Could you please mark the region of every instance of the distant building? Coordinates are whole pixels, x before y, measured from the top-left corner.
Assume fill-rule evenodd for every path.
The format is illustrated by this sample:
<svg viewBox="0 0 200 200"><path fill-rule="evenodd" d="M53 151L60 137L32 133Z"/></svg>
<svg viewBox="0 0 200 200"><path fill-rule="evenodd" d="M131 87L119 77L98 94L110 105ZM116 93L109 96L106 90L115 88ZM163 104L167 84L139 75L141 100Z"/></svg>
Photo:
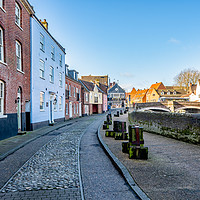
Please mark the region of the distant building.
<svg viewBox="0 0 200 200"><path fill-rule="evenodd" d="M52 36L47 29L48 27L46 20L42 22L43 21L38 20L36 16L32 14L31 21L31 71L31 122L32 130L60 121L64 121L65 117L65 50Z"/></svg>
<svg viewBox="0 0 200 200"><path fill-rule="evenodd" d="M81 85L79 81L78 80L78 72L74 70L69 70L67 65L66 64L66 68L65 85L65 119L68 119L80 117L82 116L82 106L81 97L82 99L81 90Z"/></svg>
<svg viewBox="0 0 200 200"><path fill-rule="evenodd" d="M127 93L126 94L126 102L128 107L134 106L133 105L133 99L136 93L137 92L135 88L133 87L131 92Z"/></svg>
<svg viewBox="0 0 200 200"><path fill-rule="evenodd" d="M199 79L196 85L190 85L191 90L190 88L190 90L191 92L189 96L189 101L193 101L200 102L200 79Z"/></svg>
<svg viewBox="0 0 200 200"><path fill-rule="evenodd" d="M30 130L30 15L34 14L34 10L27 0L18 0L14 1L8 0L1 0L0 3L0 140L17 135L18 132Z"/></svg>
<svg viewBox="0 0 200 200"><path fill-rule="evenodd" d="M146 103L146 95L148 91L148 89L140 90L138 89L135 95L132 100L134 103Z"/></svg>
<svg viewBox="0 0 200 200"><path fill-rule="evenodd" d="M83 109L83 113L84 115L86 114L85 111L88 107L89 105L89 115L94 114L102 113L103 109L103 97L102 99L103 94L101 90L98 87L96 83L84 81L83 80L79 80L83 87L82 87L85 91L84 97L83 101L82 101L86 109ZM87 97L87 95L89 92L89 98L87 100L89 100L89 104L86 100L85 97Z"/></svg>
<svg viewBox="0 0 200 200"><path fill-rule="evenodd" d="M120 108L125 106L125 99L126 101L125 96L126 94L124 89L122 89L116 82L108 91L108 105L112 107L110 108Z"/></svg>
<svg viewBox="0 0 200 200"><path fill-rule="evenodd" d="M108 75L98 76L94 76L90 75L88 76L81 76L81 80L89 82L99 81L98 82L104 85L109 86L109 79Z"/></svg>

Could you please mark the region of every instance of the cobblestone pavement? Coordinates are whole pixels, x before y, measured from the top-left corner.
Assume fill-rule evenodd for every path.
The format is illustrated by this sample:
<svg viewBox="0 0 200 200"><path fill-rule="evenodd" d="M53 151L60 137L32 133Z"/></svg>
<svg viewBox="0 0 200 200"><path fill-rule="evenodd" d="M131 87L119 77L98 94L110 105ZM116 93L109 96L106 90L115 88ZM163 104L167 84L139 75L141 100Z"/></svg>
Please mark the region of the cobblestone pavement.
<svg viewBox="0 0 200 200"><path fill-rule="evenodd" d="M158 135L144 132L144 145L149 148L149 160L137 160L129 159L127 154L122 153L121 145L122 141L114 140L113 138L109 138L105 137L104 131L101 131L101 135L104 141L110 149L116 156L125 166L128 170L136 182L149 197L153 200L199 200L200 198L200 146L187 143L179 141L174 139L168 138ZM119 118L115 118L112 120L118 120L127 121L127 115L124 115Z"/></svg>
<svg viewBox="0 0 200 200"><path fill-rule="evenodd" d="M0 199L66 199L81 199L79 176L78 165L78 145L80 138L82 134L94 121L102 117L101 115L99 116L93 116L89 118L81 120L76 124L70 127L70 130L67 126L59 129L60 133L57 137L56 131L55 133L55 137L51 140L32 156L30 160L27 161L2 189L0 195ZM54 134L52 131L51 135Z"/></svg>
<svg viewBox="0 0 200 200"><path fill-rule="evenodd" d="M83 183L83 187L85 199L90 200L124 200L131 199L133 200L138 198L115 168L108 157L107 157L100 144L97 138L97 129L99 125L99 122L94 123L86 132L83 136L81 143L80 158L82 179Z"/></svg>

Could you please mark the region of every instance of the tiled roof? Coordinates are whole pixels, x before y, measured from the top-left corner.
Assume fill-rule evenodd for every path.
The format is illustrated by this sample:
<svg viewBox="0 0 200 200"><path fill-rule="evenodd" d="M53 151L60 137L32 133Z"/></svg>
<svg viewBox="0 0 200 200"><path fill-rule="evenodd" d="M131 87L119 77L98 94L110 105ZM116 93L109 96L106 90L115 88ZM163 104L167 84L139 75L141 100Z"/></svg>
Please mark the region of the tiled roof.
<svg viewBox="0 0 200 200"><path fill-rule="evenodd" d="M157 90L158 89L165 89L165 87L162 82L160 82L158 83L152 84L150 88L153 88Z"/></svg>
<svg viewBox="0 0 200 200"><path fill-rule="evenodd" d="M170 89L161 89L157 90L157 91L161 98L162 97L182 97L180 96L185 95L188 93L183 89L176 89L178 90Z"/></svg>
<svg viewBox="0 0 200 200"><path fill-rule="evenodd" d="M113 87L108 90L108 93L124 93L125 95L125 90L123 89L116 83Z"/></svg>
<svg viewBox="0 0 200 200"><path fill-rule="evenodd" d="M93 82L89 82L85 81L79 79L79 80L83 85L83 86L87 88L87 90L91 91L95 90L94 89L95 84ZM97 85L98 92L101 92L102 94L102 92L98 87Z"/></svg>
<svg viewBox="0 0 200 200"><path fill-rule="evenodd" d="M142 99L146 94L148 90L149 89L146 89L142 90L138 90L133 98L133 99L137 100L138 99Z"/></svg>

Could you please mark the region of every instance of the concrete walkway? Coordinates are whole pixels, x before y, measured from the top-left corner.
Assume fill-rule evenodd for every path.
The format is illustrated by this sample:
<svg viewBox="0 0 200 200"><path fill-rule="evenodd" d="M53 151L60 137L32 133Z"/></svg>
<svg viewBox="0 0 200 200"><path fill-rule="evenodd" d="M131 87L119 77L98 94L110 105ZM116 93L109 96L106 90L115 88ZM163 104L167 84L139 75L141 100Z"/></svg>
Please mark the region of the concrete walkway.
<svg viewBox="0 0 200 200"><path fill-rule="evenodd" d="M144 132L144 136L145 146L149 147L149 160L137 160L129 159L127 154L122 153L121 145L122 141L114 140L113 138L109 138L105 137L104 131L101 131L101 135L104 141L112 152L121 162L128 170L131 174L135 181L149 197L153 200L161 200L159 199L168 200L180 200L184 199L189 200L199 200L200 198L200 146L195 145L186 143L180 141L149 133ZM112 119L115 120L127 121L128 114Z"/></svg>

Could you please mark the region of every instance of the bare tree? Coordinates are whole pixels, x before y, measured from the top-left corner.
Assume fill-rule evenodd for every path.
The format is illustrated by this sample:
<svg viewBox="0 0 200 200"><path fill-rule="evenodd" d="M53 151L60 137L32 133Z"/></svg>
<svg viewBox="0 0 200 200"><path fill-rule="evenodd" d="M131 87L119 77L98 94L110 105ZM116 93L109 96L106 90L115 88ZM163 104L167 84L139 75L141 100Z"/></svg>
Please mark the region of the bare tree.
<svg viewBox="0 0 200 200"><path fill-rule="evenodd" d="M190 83L192 84L196 84L198 80L199 78L200 80L200 71L198 70L192 69L188 68L190 69L186 69L182 71L174 78L175 84L184 88L188 91L190 84Z"/></svg>

